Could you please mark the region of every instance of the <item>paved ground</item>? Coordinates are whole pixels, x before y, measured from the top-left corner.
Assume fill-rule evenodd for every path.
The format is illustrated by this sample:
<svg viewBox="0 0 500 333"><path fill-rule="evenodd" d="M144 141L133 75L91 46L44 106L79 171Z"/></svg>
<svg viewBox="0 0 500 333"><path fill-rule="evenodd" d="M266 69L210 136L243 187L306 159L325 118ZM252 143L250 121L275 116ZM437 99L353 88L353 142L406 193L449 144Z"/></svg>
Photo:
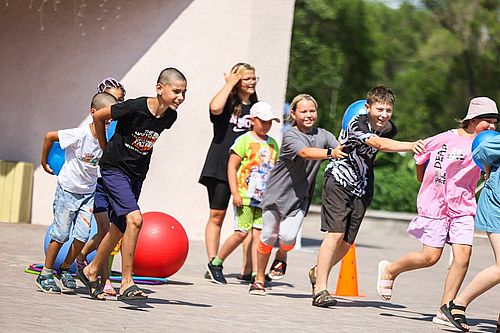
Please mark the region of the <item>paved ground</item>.
<svg viewBox="0 0 500 333"><path fill-rule="evenodd" d="M393 259L407 251L418 249L419 244L404 233L404 224L366 220L358 238L357 251L359 290L365 297L339 298L339 304L330 310L311 307L310 287L307 277L307 269L312 266L321 238L318 228L318 218L313 216L308 220L303 232L303 248L292 252L289 257L289 268L285 278L274 285L268 296L250 296L246 285L240 285L234 277L239 273L240 253L235 254L226 261L225 270L229 284L225 286L214 285L203 278L205 259L203 243L199 241L190 241L190 252L186 263L167 285L145 287L150 297L146 303L135 305L114 301L99 302L91 300L82 287L78 288L76 295L50 295L39 292L34 284L35 276L22 272L28 264L43 262L43 243L46 227L31 225L0 224L1 305L0 310L0 332L36 331L41 332L112 332L116 331L153 332L228 332L277 331L300 332L304 331L367 332L448 332L454 329L432 325L431 319L437 308L446 271L448 255L447 251L439 264L432 268L402 275L395 284L395 294L391 303L378 299L375 289L377 263L381 258ZM473 332L493 332L500 309L500 288L497 287L474 302L468 309ZM486 239L477 238L467 282L478 271L493 262L492 252ZM330 280L331 288L336 288L337 271L333 272Z"/></svg>

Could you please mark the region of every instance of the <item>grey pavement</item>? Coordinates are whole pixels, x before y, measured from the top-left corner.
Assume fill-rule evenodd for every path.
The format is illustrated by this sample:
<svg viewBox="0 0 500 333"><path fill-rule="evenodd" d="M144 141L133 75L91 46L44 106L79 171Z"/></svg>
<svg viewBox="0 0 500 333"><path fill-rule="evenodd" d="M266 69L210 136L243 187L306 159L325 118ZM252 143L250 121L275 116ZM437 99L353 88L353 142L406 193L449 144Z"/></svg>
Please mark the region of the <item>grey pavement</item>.
<svg viewBox="0 0 500 333"><path fill-rule="evenodd" d="M319 217L312 213L305 223L302 235L303 248L290 252L288 270L284 279L275 283L267 296L253 296L248 294L248 285L242 285L234 278L240 272L241 254L239 250L226 260L224 271L229 281L227 286L215 285L204 279L206 260L203 241L191 241L188 259L182 269L166 285L144 286L150 297L145 303L131 304L110 300L103 302L91 300L81 284L74 295L55 295L39 292L34 284L36 276L22 272L29 264L43 262L43 243L46 227L34 225L21 225L0 223L0 256L1 278L0 332L20 332L25 331L50 332L232 332L277 331L300 332L306 331L365 332L449 332L455 329L434 325L431 321L438 307L448 263L448 248L439 263L431 268L403 274L396 280L392 302L380 300L375 291L378 260L383 259L393 260L405 253L420 248L420 244L405 233L406 223L367 218L358 237L356 251L359 290L363 297L338 297L338 306L328 309L312 307L307 271L314 263L322 235L319 231ZM493 332L500 309L500 292L498 286L471 304L467 310L473 332ZM477 237L466 283L481 269L493 263L493 255L488 240ZM330 289L335 289L339 268L334 268L330 278ZM113 268L119 269L118 261Z"/></svg>

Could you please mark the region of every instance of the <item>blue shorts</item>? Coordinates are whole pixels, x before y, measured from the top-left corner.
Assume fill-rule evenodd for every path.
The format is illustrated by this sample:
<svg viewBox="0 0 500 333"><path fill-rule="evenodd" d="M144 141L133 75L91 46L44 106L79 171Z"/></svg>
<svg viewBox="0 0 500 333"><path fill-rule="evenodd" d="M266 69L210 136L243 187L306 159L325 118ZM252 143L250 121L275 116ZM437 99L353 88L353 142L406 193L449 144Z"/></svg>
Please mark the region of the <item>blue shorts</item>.
<svg viewBox="0 0 500 333"><path fill-rule="evenodd" d="M99 213L106 212L110 209L109 205L109 201L105 190L102 177L97 178L97 182L94 199L94 210L93 208L94 213Z"/></svg>
<svg viewBox="0 0 500 333"><path fill-rule="evenodd" d="M73 226L73 237L81 242L85 242L88 240L90 232L92 216L92 210L94 198L94 193L86 194L77 194L66 191L58 184L57 185L53 205L53 209L54 217L52 229L50 233L50 238L59 243L64 243L69 239L71 230Z"/></svg>
<svg viewBox="0 0 500 333"><path fill-rule="evenodd" d="M101 169L101 173L103 181L103 186L109 202L109 206L108 213L111 223L115 224L122 233L124 233L126 228L126 215L129 213L140 209L138 205L138 201L143 182L142 180L132 180L129 176L118 170Z"/></svg>

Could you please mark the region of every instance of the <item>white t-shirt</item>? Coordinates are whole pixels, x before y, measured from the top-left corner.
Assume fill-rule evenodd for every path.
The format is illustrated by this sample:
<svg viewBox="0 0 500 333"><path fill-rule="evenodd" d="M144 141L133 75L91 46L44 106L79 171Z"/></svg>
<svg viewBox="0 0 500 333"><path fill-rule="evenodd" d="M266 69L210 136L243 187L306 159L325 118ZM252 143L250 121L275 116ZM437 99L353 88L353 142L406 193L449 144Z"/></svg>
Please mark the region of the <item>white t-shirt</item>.
<svg viewBox="0 0 500 333"><path fill-rule="evenodd" d="M102 151L100 147L97 139L93 137L89 126L84 126L86 127L61 130L58 131L59 140L61 148L65 150L65 162L62 167L58 177L58 182L63 189L71 193L84 194L92 193L95 191L97 179L99 175L99 161L102 155Z"/></svg>

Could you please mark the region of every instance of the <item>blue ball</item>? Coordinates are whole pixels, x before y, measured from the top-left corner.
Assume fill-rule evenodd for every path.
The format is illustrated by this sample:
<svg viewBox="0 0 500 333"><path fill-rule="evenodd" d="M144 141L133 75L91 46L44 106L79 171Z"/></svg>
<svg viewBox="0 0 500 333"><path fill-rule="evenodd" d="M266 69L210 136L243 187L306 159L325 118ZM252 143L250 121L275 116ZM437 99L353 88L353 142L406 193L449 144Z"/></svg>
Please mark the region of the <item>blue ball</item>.
<svg viewBox="0 0 500 333"><path fill-rule="evenodd" d="M346 130L350 121L357 115L362 114L367 114L367 110L365 108L365 104L368 102L364 99L355 102L350 105L345 112L342 121L342 130Z"/></svg>
<svg viewBox="0 0 500 333"><path fill-rule="evenodd" d="M117 121L112 121L109 125L106 132L106 138L108 142L110 141L114 134L116 129Z"/></svg>
<svg viewBox="0 0 500 333"><path fill-rule="evenodd" d="M59 252L54 263L54 269L59 269L60 265L64 262L72 243L74 239L71 230L69 240L64 243ZM44 241L44 249L46 255L48 247L51 240L50 235L53 225L51 225L47 230ZM92 217L91 224L91 228L89 237L89 241L97 232L97 224L94 217ZM95 255L95 250L87 255L87 260L90 264ZM70 268L71 273L76 273L76 264L77 263L73 262Z"/></svg>
<svg viewBox="0 0 500 333"><path fill-rule="evenodd" d="M55 175L58 175L65 161L65 153L63 149L61 147L58 141L55 141L52 145L52 146L49 152L47 161L50 167L54 172Z"/></svg>
<svg viewBox="0 0 500 333"><path fill-rule="evenodd" d="M480 132L474 139L472 145L472 152L484 142L485 142L494 137L500 134L499 132L492 130L487 130ZM482 164L474 158L473 159L476 164L481 170L481 171L485 172L485 171Z"/></svg>

